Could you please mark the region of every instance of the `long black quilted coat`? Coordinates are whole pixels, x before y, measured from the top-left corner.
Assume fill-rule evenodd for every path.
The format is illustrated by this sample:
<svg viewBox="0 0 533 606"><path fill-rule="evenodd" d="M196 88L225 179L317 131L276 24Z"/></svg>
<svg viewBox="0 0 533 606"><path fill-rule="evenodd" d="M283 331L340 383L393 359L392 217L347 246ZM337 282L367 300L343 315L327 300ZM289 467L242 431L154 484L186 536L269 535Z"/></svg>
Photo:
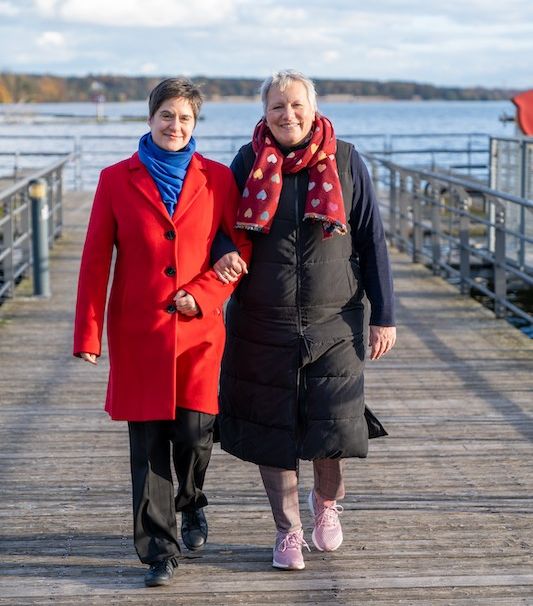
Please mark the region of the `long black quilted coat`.
<svg viewBox="0 0 533 606"><path fill-rule="evenodd" d="M392 284L383 230L374 194L366 168L352 145L338 140L337 162L349 226L349 234L323 240L321 224L303 219L308 182L308 171L284 175L279 205L269 234L252 233L253 253L249 274L242 280L226 309L227 340L222 366L220 388L220 427L222 448L237 457L257 464L296 469L298 459L366 457L369 438L387 434L364 404L363 372L365 349L363 338L364 312L363 298L365 286L372 305L372 324L392 325ZM256 157L249 143L239 151L232 165L241 192ZM362 267L366 276L368 284L362 284Z"/></svg>

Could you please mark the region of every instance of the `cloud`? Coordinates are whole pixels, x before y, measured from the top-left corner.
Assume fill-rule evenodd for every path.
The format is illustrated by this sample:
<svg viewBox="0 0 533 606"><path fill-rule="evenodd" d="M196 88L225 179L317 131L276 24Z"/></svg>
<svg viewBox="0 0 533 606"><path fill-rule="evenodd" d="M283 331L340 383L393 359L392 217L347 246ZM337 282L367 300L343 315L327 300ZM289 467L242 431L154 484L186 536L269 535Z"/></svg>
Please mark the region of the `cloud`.
<svg viewBox="0 0 533 606"><path fill-rule="evenodd" d="M141 64L139 67L139 71L141 74L148 75L155 74L157 73L159 68L157 64L153 62L148 62Z"/></svg>
<svg viewBox="0 0 533 606"><path fill-rule="evenodd" d="M323 52L322 56L323 60L327 63L331 63L336 62L341 58L340 52L336 50L327 50Z"/></svg>
<svg viewBox="0 0 533 606"><path fill-rule="evenodd" d="M49 66L58 66L67 65L72 62L77 60L78 56L76 50L76 40L72 44L69 40L63 33L57 31L48 30L39 33L32 38L25 36L26 43L16 45L11 45L13 49L13 60L15 64L21 67L29 67L33 72L35 63L42 66L38 71L50 71ZM18 38L15 32L15 38Z"/></svg>
<svg viewBox="0 0 533 606"><path fill-rule="evenodd" d="M66 41L64 36L60 33L55 31L46 31L39 36L36 41L37 46L47 49L54 48L62 48L66 45Z"/></svg>
<svg viewBox="0 0 533 606"><path fill-rule="evenodd" d="M60 19L66 22L92 24L116 27L139 27L162 28L176 27L185 29L200 26L206 26L222 22L230 17L239 1L244 0L151 0L147 2L143 0L68 0L34 0L36 8L44 17Z"/></svg>
<svg viewBox="0 0 533 606"><path fill-rule="evenodd" d="M0 16L12 17L18 15L20 11L19 7L18 7L11 2L0 1Z"/></svg>
<svg viewBox="0 0 533 606"><path fill-rule="evenodd" d="M444 85L486 85L531 86L532 71L528 63L533 55L533 1L523 0L449 0L445 3L428 4L426 0L378 0L362 3L351 0L310 0L296 4L277 0L107 0L0 0L0 61L6 70L21 66L27 69L68 74L102 73L171 75L177 73L212 76L263 77L278 69L293 67L313 77L390 80L413 80Z"/></svg>

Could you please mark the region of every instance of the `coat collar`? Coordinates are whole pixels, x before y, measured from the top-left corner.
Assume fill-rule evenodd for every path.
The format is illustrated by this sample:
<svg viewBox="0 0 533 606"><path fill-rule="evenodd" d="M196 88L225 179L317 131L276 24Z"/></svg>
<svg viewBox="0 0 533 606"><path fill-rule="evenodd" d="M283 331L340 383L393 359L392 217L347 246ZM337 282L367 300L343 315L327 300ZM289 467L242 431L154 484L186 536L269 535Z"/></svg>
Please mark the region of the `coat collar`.
<svg viewBox="0 0 533 606"><path fill-rule="evenodd" d="M159 191L155 182L144 165L140 160L137 152L135 152L130 159L128 165L131 182L143 195L154 208L159 212L163 214L175 224L191 205L206 185L207 181L206 174L207 168L205 160L200 154L194 153L189 164L177 205L172 218L170 218L161 198Z"/></svg>

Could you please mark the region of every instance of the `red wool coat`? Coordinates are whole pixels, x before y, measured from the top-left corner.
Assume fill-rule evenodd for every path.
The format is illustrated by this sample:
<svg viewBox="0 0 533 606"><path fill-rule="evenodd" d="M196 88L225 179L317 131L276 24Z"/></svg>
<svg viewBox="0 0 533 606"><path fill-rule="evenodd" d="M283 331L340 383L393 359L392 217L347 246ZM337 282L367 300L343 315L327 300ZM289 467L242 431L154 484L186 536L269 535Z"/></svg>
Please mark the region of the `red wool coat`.
<svg viewBox="0 0 533 606"><path fill-rule="evenodd" d="M251 247L245 232L233 230L239 196L230 168L196 154L192 157L174 215L169 217L154 181L135 153L132 157L102 171L95 196L80 268L74 337L74 356L86 352L100 355L108 283L114 246L116 257L107 313L107 329L110 363L110 373L105 407L112 419L134 421L174 419L176 406L213 414L219 411L217 394L220 364L225 338L221 306L235 287L219 281L210 266L210 248L219 227L232 238L244 260L249 264ZM173 298L181 287L194 297L201 311L201 316L189 317L176 311Z"/></svg>

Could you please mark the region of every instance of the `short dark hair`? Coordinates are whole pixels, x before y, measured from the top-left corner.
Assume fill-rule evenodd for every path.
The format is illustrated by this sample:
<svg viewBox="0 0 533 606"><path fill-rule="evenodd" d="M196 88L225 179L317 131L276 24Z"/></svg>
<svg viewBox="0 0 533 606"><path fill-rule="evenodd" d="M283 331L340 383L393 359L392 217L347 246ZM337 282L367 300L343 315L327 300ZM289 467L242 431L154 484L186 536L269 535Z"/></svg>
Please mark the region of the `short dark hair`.
<svg viewBox="0 0 533 606"><path fill-rule="evenodd" d="M203 101L202 95L198 87L191 81L186 78L168 78L159 83L151 92L149 98L149 118L152 118L162 104L169 99L182 98L189 101L194 115L195 121L197 121Z"/></svg>

